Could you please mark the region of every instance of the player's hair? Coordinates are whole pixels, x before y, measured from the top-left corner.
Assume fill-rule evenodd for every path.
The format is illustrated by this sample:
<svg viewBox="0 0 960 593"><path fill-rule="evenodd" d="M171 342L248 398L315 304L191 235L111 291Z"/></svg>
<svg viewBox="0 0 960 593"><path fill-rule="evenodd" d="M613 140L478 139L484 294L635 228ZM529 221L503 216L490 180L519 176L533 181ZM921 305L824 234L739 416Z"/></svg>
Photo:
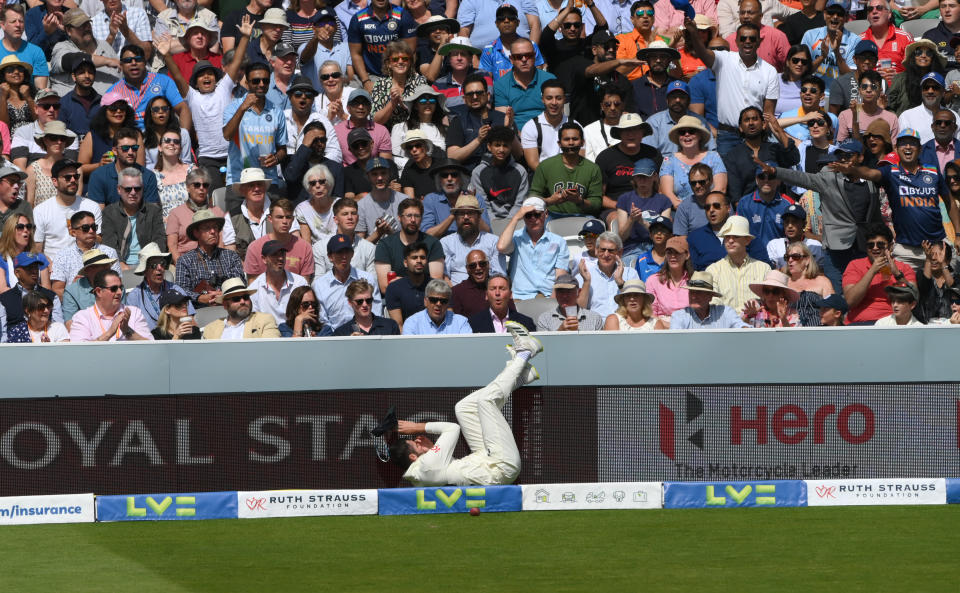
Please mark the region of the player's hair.
<svg viewBox="0 0 960 593"><path fill-rule="evenodd" d="M511 128L504 126L493 126L487 134L486 143L491 145L495 142L502 142L509 145L512 143L516 136L515 131Z"/></svg>
<svg viewBox="0 0 960 593"><path fill-rule="evenodd" d="M412 462L409 457L411 451L409 447L409 441L405 439L399 439L389 445L389 453L390 461L405 471L410 466Z"/></svg>
<svg viewBox="0 0 960 593"><path fill-rule="evenodd" d="M430 252L425 242L417 241L405 246L403 250L403 255L404 259L414 252L422 251L426 254Z"/></svg>

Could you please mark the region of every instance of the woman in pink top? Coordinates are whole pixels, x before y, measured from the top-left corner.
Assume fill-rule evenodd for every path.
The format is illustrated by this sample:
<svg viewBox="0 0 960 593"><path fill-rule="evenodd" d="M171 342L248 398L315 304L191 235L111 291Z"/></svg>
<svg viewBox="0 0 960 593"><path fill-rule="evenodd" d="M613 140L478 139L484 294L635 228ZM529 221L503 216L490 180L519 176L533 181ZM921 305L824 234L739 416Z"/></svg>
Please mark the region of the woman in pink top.
<svg viewBox="0 0 960 593"><path fill-rule="evenodd" d="M666 253L665 264L658 273L649 277L647 281L647 290L655 296L653 307L653 314L668 322L672 312L689 306L688 291L682 289L686 284L694 269L689 257L688 243L686 237L678 236L669 238L666 244Z"/></svg>

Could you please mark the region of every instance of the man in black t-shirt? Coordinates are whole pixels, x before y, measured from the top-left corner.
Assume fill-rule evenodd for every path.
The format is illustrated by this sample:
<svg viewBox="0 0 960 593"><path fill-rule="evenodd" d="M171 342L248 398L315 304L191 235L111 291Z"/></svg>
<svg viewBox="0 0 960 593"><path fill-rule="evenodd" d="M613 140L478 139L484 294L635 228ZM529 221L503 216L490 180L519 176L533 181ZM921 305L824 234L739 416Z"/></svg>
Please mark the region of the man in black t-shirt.
<svg viewBox="0 0 960 593"><path fill-rule="evenodd" d="M465 105L451 108L451 120L446 133L447 156L472 169L480 163L482 158L489 155L486 146L486 137L491 127L504 125L515 129L512 107L509 113L504 113L488 107L489 91L485 76L478 71L467 76L463 85ZM514 159L522 159L522 149L518 138L513 149Z"/></svg>
<svg viewBox="0 0 960 593"><path fill-rule="evenodd" d="M596 163L601 170L603 181L603 210L600 216L608 225L616 212L617 199L622 193L633 190L632 181L635 161L646 157L653 160L658 171L662 164L662 155L657 149L642 143L643 137L650 132L650 126L644 123L641 117L633 113L623 113L619 125L611 127L611 134L620 140L619 143L604 150L597 156Z"/></svg>
<svg viewBox="0 0 960 593"><path fill-rule="evenodd" d="M266 10L272 7L282 7L282 2L278 0L250 0L247 5L226 15L220 33L222 52L225 53L235 48L238 32L237 27L241 22L244 16L250 17L255 25L263 18ZM255 27L253 36L250 42L251 46L259 38L260 32L259 28Z"/></svg>
<svg viewBox="0 0 960 593"><path fill-rule="evenodd" d="M809 30L826 26L823 12L816 9L817 0L800 0L801 7L801 11L793 14L782 21L778 28L785 34L791 46L801 44L803 35Z"/></svg>
<svg viewBox="0 0 960 593"><path fill-rule="evenodd" d="M424 309L425 288L430 279L426 272L427 268L427 246L422 242L416 242L403 247L404 265L407 272L406 276L398 278L389 284L385 293L385 303L388 314L402 330L403 322L412 315Z"/></svg>
<svg viewBox="0 0 960 593"><path fill-rule="evenodd" d="M602 114L600 107L605 88L616 87L622 95L626 111L631 112L635 111L632 86L626 76L619 73L617 69L621 66L628 66L634 68L640 65L640 61L635 59L617 59L616 55L619 42L605 30L594 31L591 44L592 60L581 56L570 58L552 70L569 91L570 117L585 126L601 118ZM586 74L589 67L592 75Z"/></svg>

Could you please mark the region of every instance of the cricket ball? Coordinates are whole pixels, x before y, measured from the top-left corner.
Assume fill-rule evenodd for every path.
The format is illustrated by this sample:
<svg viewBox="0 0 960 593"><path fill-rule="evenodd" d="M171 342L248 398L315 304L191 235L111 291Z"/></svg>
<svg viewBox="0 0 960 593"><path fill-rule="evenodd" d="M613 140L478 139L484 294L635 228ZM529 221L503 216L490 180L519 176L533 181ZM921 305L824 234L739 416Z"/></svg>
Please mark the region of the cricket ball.
<svg viewBox="0 0 960 593"><path fill-rule="evenodd" d="M480 512L479 508L474 507L469 510L470 515L475 516L479 516Z"/></svg>

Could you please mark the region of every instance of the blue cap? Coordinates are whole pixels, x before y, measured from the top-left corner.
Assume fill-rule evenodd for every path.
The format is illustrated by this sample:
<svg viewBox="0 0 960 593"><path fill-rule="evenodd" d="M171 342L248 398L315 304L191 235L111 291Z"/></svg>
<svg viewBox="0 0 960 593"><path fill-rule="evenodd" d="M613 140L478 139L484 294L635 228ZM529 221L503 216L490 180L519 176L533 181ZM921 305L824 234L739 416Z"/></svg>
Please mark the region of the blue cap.
<svg viewBox="0 0 960 593"><path fill-rule="evenodd" d="M579 233L581 237L585 234L593 234L598 235L606 231L604 223L597 219L591 219L586 221Z"/></svg>
<svg viewBox="0 0 960 593"><path fill-rule="evenodd" d="M817 166L822 168L824 166L830 163L838 161L837 155L833 152L831 152L821 156L817 159Z"/></svg>
<svg viewBox="0 0 960 593"><path fill-rule="evenodd" d="M897 145L904 139L914 141L918 144L922 144L919 132L918 132L912 128L905 128L898 133L896 140Z"/></svg>
<svg viewBox="0 0 960 593"><path fill-rule="evenodd" d="M860 141L853 139L847 139L836 147L835 152L840 152L853 154L856 153L858 154L863 152L863 146Z"/></svg>
<svg viewBox="0 0 960 593"><path fill-rule="evenodd" d="M921 78L921 87L925 81L932 80L938 83L941 88L945 88L945 81L944 77L940 74L936 72L929 72Z"/></svg>
<svg viewBox="0 0 960 593"><path fill-rule="evenodd" d="M366 165L365 170L369 172L377 168L385 168L390 169L390 163L392 162L387 159L380 157L376 157L369 159Z"/></svg>
<svg viewBox="0 0 960 593"><path fill-rule="evenodd" d="M22 252L15 258L14 267L26 267L36 263L40 264L40 270L47 268L47 261L46 257L39 253L34 253Z"/></svg>
<svg viewBox="0 0 960 593"><path fill-rule="evenodd" d="M832 8L839 8L845 13L849 12L849 0L828 0L824 10L828 11Z"/></svg>
<svg viewBox="0 0 960 593"><path fill-rule="evenodd" d="M636 161L634 165L633 175L650 176L654 175L657 171L656 165L652 159L647 158L643 158Z"/></svg>
<svg viewBox="0 0 960 593"><path fill-rule="evenodd" d="M691 5L690 0L670 0L671 5L677 10L683 12L686 18L693 20L696 16L696 11Z"/></svg>
<svg viewBox="0 0 960 593"><path fill-rule="evenodd" d="M343 234L336 234L329 239L327 245L327 254L330 255L341 251L354 249L354 244L352 239Z"/></svg>
<svg viewBox="0 0 960 593"><path fill-rule="evenodd" d="M875 42L868 40L862 40L855 46L854 57L862 54L871 53L878 55L878 47Z"/></svg>
<svg viewBox="0 0 960 593"><path fill-rule="evenodd" d="M794 217L803 221L805 221L807 217L807 213L802 207L797 204L790 204L782 214L781 218L788 216Z"/></svg>
<svg viewBox="0 0 960 593"><path fill-rule="evenodd" d="M846 312L849 310L849 306L843 297L837 292L826 297L822 297L813 302L814 306L821 308L831 308Z"/></svg>
<svg viewBox="0 0 960 593"><path fill-rule="evenodd" d="M773 168L777 168L779 166L776 162L767 160L763 163L768 166ZM764 171L761 166L757 165L755 169L755 175L761 175Z"/></svg>
<svg viewBox="0 0 960 593"><path fill-rule="evenodd" d="M681 80L674 80L668 84L666 93L668 96L671 92L679 90L685 93L689 96L690 95L689 88L688 84Z"/></svg>
<svg viewBox="0 0 960 593"><path fill-rule="evenodd" d="M667 228L672 234L673 228L671 219L663 216L657 216L649 222L649 227L652 232L653 227L658 225Z"/></svg>

